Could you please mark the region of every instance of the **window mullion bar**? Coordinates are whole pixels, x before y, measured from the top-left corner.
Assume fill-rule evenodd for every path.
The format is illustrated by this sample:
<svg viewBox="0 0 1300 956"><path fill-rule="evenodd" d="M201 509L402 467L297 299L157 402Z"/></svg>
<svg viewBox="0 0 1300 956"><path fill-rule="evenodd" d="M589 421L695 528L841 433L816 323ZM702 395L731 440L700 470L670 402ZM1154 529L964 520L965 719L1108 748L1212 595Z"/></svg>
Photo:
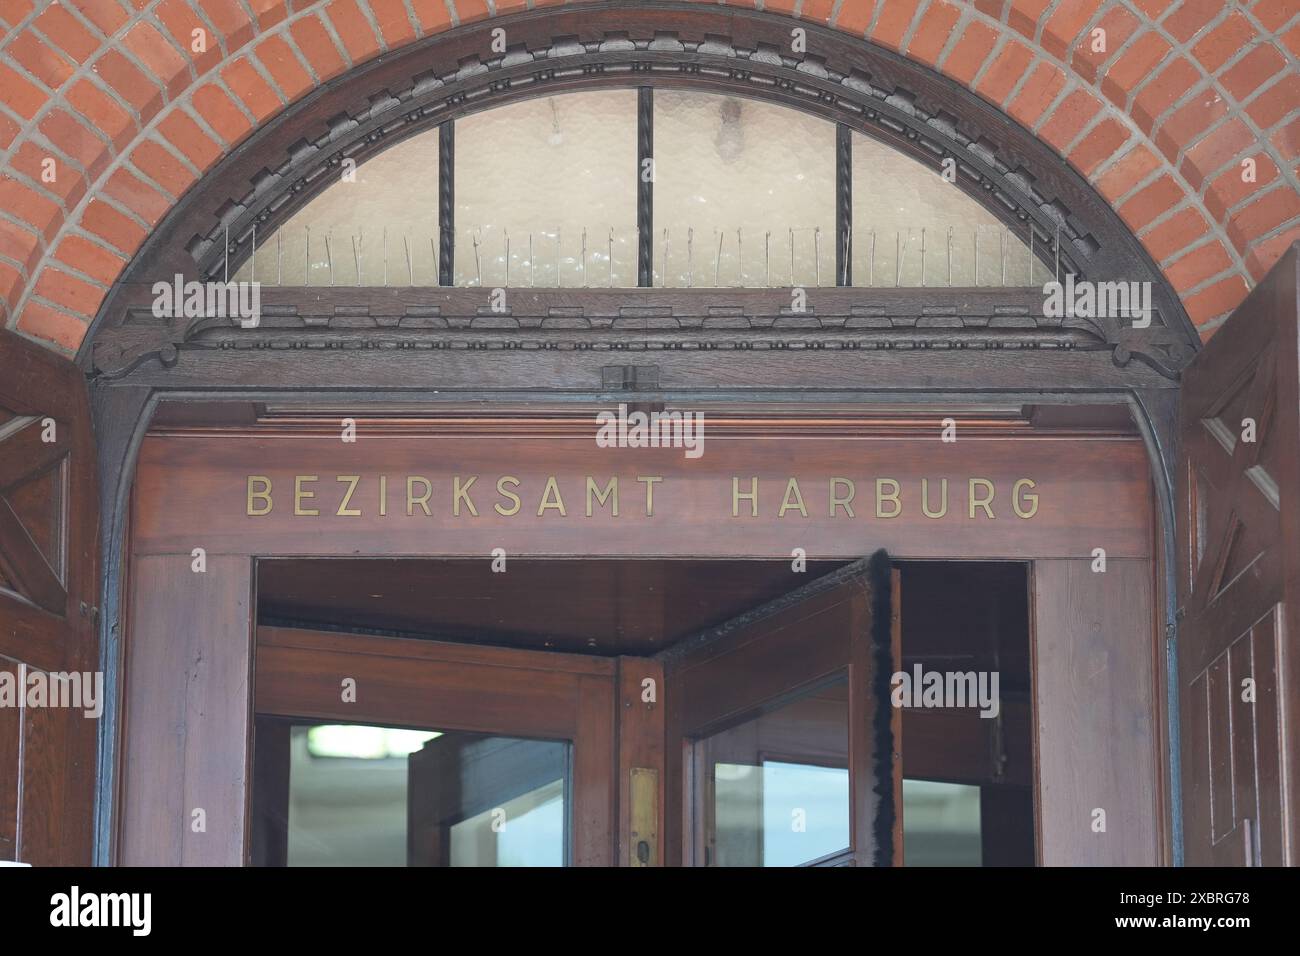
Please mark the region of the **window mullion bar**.
<svg viewBox="0 0 1300 956"><path fill-rule="evenodd" d="M454 285L454 203L455 199L454 180L455 157L454 152L454 120L449 120L439 125L439 166L438 170L439 200L439 285L444 287Z"/></svg>
<svg viewBox="0 0 1300 956"><path fill-rule="evenodd" d="M835 181L836 195L835 207L836 265L836 286L850 286L852 282L851 268L852 256L852 129L844 124L836 124L836 146Z"/></svg>
<svg viewBox="0 0 1300 956"><path fill-rule="evenodd" d="M641 86L638 90L637 112L637 235L638 287L649 287L653 285L653 190L654 170L653 147L653 88Z"/></svg>

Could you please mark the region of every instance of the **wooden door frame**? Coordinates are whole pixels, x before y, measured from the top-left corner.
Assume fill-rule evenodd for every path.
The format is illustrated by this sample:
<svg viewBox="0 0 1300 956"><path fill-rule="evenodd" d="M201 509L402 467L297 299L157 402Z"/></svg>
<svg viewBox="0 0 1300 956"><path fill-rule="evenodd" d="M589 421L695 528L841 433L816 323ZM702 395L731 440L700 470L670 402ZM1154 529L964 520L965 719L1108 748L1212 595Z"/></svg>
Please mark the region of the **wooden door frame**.
<svg viewBox="0 0 1300 956"><path fill-rule="evenodd" d="M120 690L123 673L121 624L124 620L130 489L141 443L155 409L163 400L228 401L235 397L264 401L284 400L286 392L250 391L177 392L108 387L99 393L101 474L107 472L113 497L100 486L106 501L113 505L103 515L105 567L101 665L104 671L107 703L101 725L97 789L96 862L105 866L113 861L118 757L121 733ZM1038 404L1126 404L1147 448L1157 504L1156 570L1158 618L1165 634L1166 672L1177 674L1173 568L1172 471L1168 458L1176 449L1173 431L1177 391L1164 389L1150 392L1033 393L969 392L878 393L868 390L834 398L839 404L870 404L872 399L948 404L956 410L964 406L1013 401ZM1164 708L1167 763L1164 771L1169 821L1168 846L1172 863L1182 863L1178 754L1179 740L1176 679L1166 679ZM559 403L579 400L605 402L629 399L625 393L542 393ZM692 401L707 408L699 393L635 393L637 400ZM294 398L355 402L355 396L335 392L291 393ZM791 393L783 391L744 396L755 405L792 399ZM467 397L425 394L431 405ZM621 838L627 834L626 821L620 824L620 855L627 853ZM486 401L499 396L486 392L478 397ZM130 411L134 414L117 416L114 411ZM623 778L631 766L619 768Z"/></svg>
<svg viewBox="0 0 1300 956"><path fill-rule="evenodd" d="M1179 298L1136 238L1100 195L1030 131L951 80L883 48L783 14L654 1L631 10L619 3L592 3L579 10L530 10L452 29L342 75L280 114L222 161L167 215L107 297L77 357L90 379L98 449L103 579L99 647L110 705L100 724L95 861L110 862L118 739L127 507L139 446L159 401L293 400L308 403L623 401L692 403L822 401L845 404L942 403L1122 404L1128 406L1146 444L1159 503L1160 599L1169 673L1177 675L1172 477L1175 473L1178 373L1200 346ZM480 108L533 94L614 87L688 87L769 99L875 137L933 168L956 158L960 187L1009 224L1032 225L1039 237L1057 234L1064 268L1087 280L1152 282L1156 312L1147 330L1115 320L1056 322L1042 318L1042 295L1037 289L812 289L808 315L790 316L790 290L514 290L509 317L486 314L489 289L267 289L264 327L245 330L226 320L158 321L150 315L152 281L212 277L230 254L239 262L254 224L265 234L321 189L343 157L363 161L394 141ZM1170 679L1167 710L1173 860L1182 861L1177 682ZM810 55L785 53L792 21L808 31ZM489 55L491 30L508 28L512 54ZM560 60L572 71L537 66Z"/></svg>

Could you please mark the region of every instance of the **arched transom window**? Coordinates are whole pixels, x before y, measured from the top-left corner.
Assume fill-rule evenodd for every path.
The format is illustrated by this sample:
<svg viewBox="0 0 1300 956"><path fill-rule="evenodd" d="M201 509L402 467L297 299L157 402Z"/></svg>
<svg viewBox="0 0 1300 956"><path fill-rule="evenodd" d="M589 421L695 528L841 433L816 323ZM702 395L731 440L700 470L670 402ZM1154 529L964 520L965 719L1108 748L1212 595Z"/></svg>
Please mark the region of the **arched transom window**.
<svg viewBox="0 0 1300 956"><path fill-rule="evenodd" d="M861 133L789 107L747 98L678 89L573 92L521 101L483 111L408 138L358 167L344 162L340 177L276 230L258 239L256 251L234 277L290 286L417 286L580 288L752 288L830 286L1022 286L1042 284L1051 274L1027 228L1012 229L935 170Z"/></svg>

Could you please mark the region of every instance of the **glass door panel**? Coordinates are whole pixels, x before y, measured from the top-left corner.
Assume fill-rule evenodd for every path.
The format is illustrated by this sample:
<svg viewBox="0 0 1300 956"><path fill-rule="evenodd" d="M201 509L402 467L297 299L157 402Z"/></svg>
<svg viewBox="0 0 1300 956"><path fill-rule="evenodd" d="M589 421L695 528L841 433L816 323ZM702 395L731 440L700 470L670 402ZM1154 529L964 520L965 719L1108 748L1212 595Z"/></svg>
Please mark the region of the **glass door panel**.
<svg viewBox="0 0 1300 956"><path fill-rule="evenodd" d="M889 865L899 840L899 797L894 781L894 713L876 675L897 670L898 624L891 611L895 585L883 560L857 561L729 622L688 639L663 656L668 697L666 766L669 779L667 826L682 864L709 866ZM673 832L677 820L683 821L680 835Z"/></svg>
<svg viewBox="0 0 1300 956"><path fill-rule="evenodd" d="M695 748L696 771L705 784L705 863L716 866L798 866L848 852L851 845L851 809L848 764L848 679L842 675L827 686L804 693L792 701L699 741Z"/></svg>
<svg viewBox="0 0 1300 956"><path fill-rule="evenodd" d="M278 807L262 791L257 802L263 815L270 809L276 820L256 829L253 855L256 862L280 862L289 866L563 866L569 862L569 790L571 746L567 741L541 741L488 735L356 725L310 724L262 717L256 722L263 783L276 776L283 778Z"/></svg>

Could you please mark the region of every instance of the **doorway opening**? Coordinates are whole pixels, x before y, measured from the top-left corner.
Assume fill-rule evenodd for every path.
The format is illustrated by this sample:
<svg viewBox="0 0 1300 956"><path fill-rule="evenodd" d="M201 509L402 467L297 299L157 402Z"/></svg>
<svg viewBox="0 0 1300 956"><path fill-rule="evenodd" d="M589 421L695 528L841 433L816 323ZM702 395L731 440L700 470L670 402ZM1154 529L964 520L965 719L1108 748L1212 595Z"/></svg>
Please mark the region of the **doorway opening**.
<svg viewBox="0 0 1300 956"><path fill-rule="evenodd" d="M868 769L854 724L877 719L851 699L864 685L851 672L852 642L867 639L849 587L797 601L810 582L832 582L854 570L846 561L810 561L802 574L783 561L510 559L503 574L481 559L279 559L258 561L256 678L249 862L255 865L542 866L609 861L730 866L861 865ZM916 681L916 695L893 703L893 862L897 865L1032 865L1036 860L1028 564L928 561L895 563L893 671ZM934 674L951 675L938 697L924 693ZM792 599L764 626L752 617ZM971 698L955 701L947 691L966 685Z"/></svg>

